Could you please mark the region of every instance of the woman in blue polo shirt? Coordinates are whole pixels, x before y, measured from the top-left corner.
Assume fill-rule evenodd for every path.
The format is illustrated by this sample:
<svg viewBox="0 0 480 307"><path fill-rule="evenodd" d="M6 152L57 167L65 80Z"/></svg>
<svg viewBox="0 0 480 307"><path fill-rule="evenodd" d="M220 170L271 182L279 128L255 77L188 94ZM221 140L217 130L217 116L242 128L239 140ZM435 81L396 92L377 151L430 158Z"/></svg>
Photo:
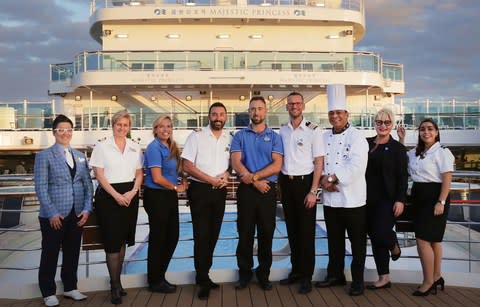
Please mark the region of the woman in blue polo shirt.
<svg viewBox="0 0 480 307"><path fill-rule="evenodd" d="M172 119L168 116L161 116L153 122L153 131L154 139L147 147L144 154L145 184L144 195L144 207L148 215L150 231L147 264L147 273L150 292L171 293L176 292L176 286L169 283L164 277L177 244L179 236L179 229L178 192L185 192L187 185L186 181L178 182L178 176L182 173L181 166L180 152L172 136Z"/></svg>

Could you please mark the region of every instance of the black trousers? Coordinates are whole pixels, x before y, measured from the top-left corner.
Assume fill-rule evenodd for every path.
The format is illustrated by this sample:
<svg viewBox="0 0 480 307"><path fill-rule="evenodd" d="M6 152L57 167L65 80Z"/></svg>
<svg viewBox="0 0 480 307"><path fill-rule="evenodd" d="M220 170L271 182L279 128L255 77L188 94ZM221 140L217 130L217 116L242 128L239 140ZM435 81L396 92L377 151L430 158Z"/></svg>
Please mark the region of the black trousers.
<svg viewBox="0 0 480 307"><path fill-rule="evenodd" d="M363 275L366 255L366 233L367 229L366 220L366 206L354 208L333 208L328 206L324 206L324 214L327 231L328 239L329 261L327 269L327 275L331 278L344 278L345 252L345 232L346 230L351 244L352 254L351 271L353 283L363 283L364 279Z"/></svg>
<svg viewBox="0 0 480 307"><path fill-rule="evenodd" d="M79 258L81 238L83 228L77 225L78 219L73 208L71 211L63 220L61 229L56 230L50 226L49 218L39 218L40 226L42 237L42 248L40 264L38 275L39 285L43 297L51 296L56 294L56 288L55 277L57 269L57 265L60 248L62 249L62 255L61 278L65 292L77 289L77 273Z"/></svg>
<svg viewBox="0 0 480 307"><path fill-rule="evenodd" d="M291 255L290 259L292 267L290 277L296 277L307 280L311 280L314 271L315 259L315 242L316 206L309 209L305 208L304 199L310 191L311 184L313 179L313 174L292 177L280 174L280 185L282 197L282 202L288 235L288 239L291 250Z"/></svg>
<svg viewBox="0 0 480 307"><path fill-rule="evenodd" d="M179 236L179 221L178 198L176 191L165 190L145 188L144 193L144 207L147 213L149 222L149 231L147 265L147 277L149 285L155 285L165 279L165 274L178 242Z"/></svg>
<svg viewBox="0 0 480 307"><path fill-rule="evenodd" d="M194 244L194 262L196 273L196 284L205 284L210 280L208 274L213 262L213 254L218 239L225 210L226 188L220 189L213 189L212 185L191 180L188 191L187 190L192 220Z"/></svg>
<svg viewBox="0 0 480 307"><path fill-rule="evenodd" d="M264 194L260 192L252 185L241 183L238 188L237 193L237 227L239 238L236 253L239 270L240 279L248 280L252 278L253 256L253 248L255 232L255 227L257 231L258 253L258 259L259 265L256 271L257 278L262 279L268 279L272 262L272 243L275 226L276 200L276 183L270 183L271 188L268 193Z"/></svg>
<svg viewBox="0 0 480 307"><path fill-rule="evenodd" d="M389 269L390 251L395 245L397 241L397 237L395 231L392 230L395 223L395 218L393 214L393 207L394 201L390 200L380 200L378 201L369 201L367 204L367 222L368 232L371 242L374 259L377 269L378 275L382 275L389 274Z"/></svg>

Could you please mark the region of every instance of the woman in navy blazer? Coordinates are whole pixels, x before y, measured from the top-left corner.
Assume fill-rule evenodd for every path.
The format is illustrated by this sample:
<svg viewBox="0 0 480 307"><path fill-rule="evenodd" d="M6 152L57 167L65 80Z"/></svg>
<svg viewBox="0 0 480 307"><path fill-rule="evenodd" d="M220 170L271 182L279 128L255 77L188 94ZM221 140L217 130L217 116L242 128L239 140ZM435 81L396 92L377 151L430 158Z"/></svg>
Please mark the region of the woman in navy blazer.
<svg viewBox="0 0 480 307"><path fill-rule="evenodd" d="M404 210L408 180L406 150L404 146L392 138L390 134L394 124L394 113L388 109L380 109L375 116L375 127L377 135L367 139L369 146L368 164L366 172L367 192L367 218L368 234L371 240L372 250L379 278L374 284L367 286L367 289L373 290L392 287L389 278L389 259L397 261L401 253L396 234L393 230L395 220Z"/></svg>
<svg viewBox="0 0 480 307"><path fill-rule="evenodd" d="M64 288L64 297L76 300L82 300L87 297L77 290L77 272L82 230L85 223L91 211L93 188L88 165L84 154L70 147L70 142L72 138L73 124L69 118L63 115L58 115L53 122L53 134L55 138L55 144L36 155L34 169L35 190L40 203L39 219L42 236L42 248L39 272L39 286L46 306L55 306L59 304L56 294L55 277L59 252L62 247L62 261L61 278Z"/></svg>

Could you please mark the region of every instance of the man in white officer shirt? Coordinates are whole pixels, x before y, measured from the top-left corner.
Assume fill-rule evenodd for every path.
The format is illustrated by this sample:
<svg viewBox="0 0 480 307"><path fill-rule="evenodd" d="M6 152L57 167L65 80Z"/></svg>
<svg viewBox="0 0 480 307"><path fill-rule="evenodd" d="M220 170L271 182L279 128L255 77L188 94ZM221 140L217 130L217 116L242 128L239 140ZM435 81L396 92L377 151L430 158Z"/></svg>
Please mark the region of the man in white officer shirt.
<svg viewBox="0 0 480 307"><path fill-rule="evenodd" d="M366 185L365 174L368 157L368 144L364 135L358 130L349 124L348 119L349 115L346 104L345 85L333 84L327 86L328 102L328 116L332 129L326 131L323 136L325 148L324 167L324 175L320 178L323 191L324 215L327 231L328 240L329 260L326 279L318 282L314 286L321 288L346 285L346 281L344 273L345 245L345 230L351 243L352 261L351 265L352 283L349 291L349 295L356 296L364 293L364 281L363 277L366 254Z"/></svg>
<svg viewBox="0 0 480 307"><path fill-rule="evenodd" d="M324 147L321 130L315 125L305 119L303 115L305 105L303 96L297 92L292 92L287 97L287 103L286 107L289 114L289 123L280 127L280 135L282 139L284 150L284 158L281 173L279 177L283 207L291 252L290 261L293 267L287 278L280 280L281 285L290 285L299 281L300 285L298 292L304 294L309 293L312 289L311 281L315 264L315 233L317 205L317 191L323 168Z"/></svg>

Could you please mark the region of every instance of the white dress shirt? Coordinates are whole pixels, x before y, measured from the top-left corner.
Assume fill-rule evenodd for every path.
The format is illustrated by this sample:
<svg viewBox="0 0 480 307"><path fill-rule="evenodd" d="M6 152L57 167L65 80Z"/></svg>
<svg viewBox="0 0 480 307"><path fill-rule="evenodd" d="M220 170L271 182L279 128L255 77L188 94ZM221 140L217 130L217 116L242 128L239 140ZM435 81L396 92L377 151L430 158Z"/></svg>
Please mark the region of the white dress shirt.
<svg viewBox="0 0 480 307"><path fill-rule="evenodd" d="M423 155L415 156L415 148L412 149L407 153L409 162L408 163L408 171L411 177L414 182L431 182L442 183L442 173L450 172L454 172L454 157L450 150L441 146L439 142L437 142L429 148Z"/></svg>
<svg viewBox="0 0 480 307"><path fill-rule="evenodd" d="M307 122L304 117L299 126L295 129L292 127L290 120L288 124L281 127L279 132L282 139L284 150L284 158L281 172L285 175L297 176L302 175L308 175L314 171L314 159L317 157L324 156L325 152L321 129L317 128L315 129L307 126L308 120Z"/></svg>
<svg viewBox="0 0 480 307"><path fill-rule="evenodd" d="M143 162L143 154L139 144L134 142L130 139L126 138L126 145L123 154L116 144L112 135L104 140L98 142L94 148L89 163L93 167L104 168L104 175L110 184L126 182L132 182L135 178L136 170L142 168Z"/></svg>
<svg viewBox="0 0 480 307"><path fill-rule="evenodd" d="M228 131L224 130L218 139L214 135L209 125L198 131L192 132L187 139L182 152L181 157L192 162L199 170L210 176L214 177L227 171L229 167L230 147L232 137ZM191 177L192 179L199 181L198 179Z"/></svg>
<svg viewBox="0 0 480 307"><path fill-rule="evenodd" d="M361 132L352 126L341 133L334 135L331 129L327 130L323 136L326 153L324 159L324 175L331 175L335 174L339 181L337 185L339 192L330 192L323 190L323 205L339 208L354 208L363 206L366 202L366 183L365 174L368 158L368 153L369 147L365 137Z"/></svg>

